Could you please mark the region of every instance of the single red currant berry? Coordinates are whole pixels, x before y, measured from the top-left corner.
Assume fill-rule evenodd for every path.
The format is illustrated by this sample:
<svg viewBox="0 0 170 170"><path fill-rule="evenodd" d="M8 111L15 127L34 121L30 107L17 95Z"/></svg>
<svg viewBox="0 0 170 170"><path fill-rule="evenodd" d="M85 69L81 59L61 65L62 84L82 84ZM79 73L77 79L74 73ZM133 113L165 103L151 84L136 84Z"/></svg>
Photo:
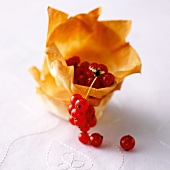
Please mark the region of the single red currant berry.
<svg viewBox="0 0 170 170"><path fill-rule="evenodd" d="M82 133L84 132L80 133L78 137L80 142L84 144L90 144L90 137L88 133Z"/></svg>
<svg viewBox="0 0 170 170"><path fill-rule="evenodd" d="M100 68L100 71L105 71L103 72L108 73L108 70L106 66L102 64L99 64L98 67L99 70Z"/></svg>
<svg viewBox="0 0 170 170"><path fill-rule="evenodd" d="M132 136L128 135L124 136L120 139L120 144L123 149L127 151L128 151L134 148L135 144L135 140Z"/></svg>
<svg viewBox="0 0 170 170"><path fill-rule="evenodd" d="M110 73L106 73L102 75L102 79L101 83L103 87L108 87L114 84L115 79L113 75Z"/></svg>
<svg viewBox="0 0 170 170"><path fill-rule="evenodd" d="M88 132L90 130L90 126L87 122L84 126L81 126L79 127L82 132Z"/></svg>
<svg viewBox="0 0 170 170"><path fill-rule="evenodd" d="M87 122L90 122L95 116L95 111L94 107L90 105L87 111L86 112L86 118Z"/></svg>
<svg viewBox="0 0 170 170"><path fill-rule="evenodd" d="M95 146L93 147L99 147L102 143L103 139L103 135L102 137L99 133L93 133L92 135L91 133L90 140L91 145Z"/></svg>
<svg viewBox="0 0 170 170"><path fill-rule="evenodd" d="M80 111L74 108L73 108L71 112L71 115L76 118L77 118L77 117L80 113Z"/></svg>
<svg viewBox="0 0 170 170"><path fill-rule="evenodd" d="M86 118L88 122L93 118L94 118L95 114L95 110L93 106L91 105L90 104L86 112Z"/></svg>
<svg viewBox="0 0 170 170"><path fill-rule="evenodd" d="M75 108L79 110L80 112L85 111L88 109L89 104L87 100L83 98L82 98L78 100L77 100L75 104Z"/></svg>
<svg viewBox="0 0 170 170"><path fill-rule="evenodd" d="M74 107L71 103L68 107L68 111L70 115L73 108L74 110Z"/></svg>
<svg viewBox="0 0 170 170"><path fill-rule="evenodd" d="M82 68L86 70L88 69L89 65L89 63L87 62L82 62L80 66Z"/></svg>
<svg viewBox="0 0 170 170"><path fill-rule="evenodd" d="M71 115L79 120L85 119L86 121L86 116L85 112L81 112L77 109L74 108L71 112Z"/></svg>
<svg viewBox="0 0 170 170"><path fill-rule="evenodd" d="M75 106L75 102L79 99L81 99L83 97L79 94L75 94L71 97L70 101L73 106Z"/></svg>
<svg viewBox="0 0 170 170"><path fill-rule="evenodd" d="M94 79L95 78L89 77L86 82L86 86L90 87L90 86L92 83ZM95 88L100 88L100 82L97 78L92 87Z"/></svg>
<svg viewBox="0 0 170 170"><path fill-rule="evenodd" d="M91 65L90 63L88 70L87 68L86 75L89 77L95 77L95 72L96 72L98 68L98 64L96 63L92 63Z"/></svg>
<svg viewBox="0 0 170 170"><path fill-rule="evenodd" d="M69 122L73 125L75 125L75 120L76 120L71 114L69 117Z"/></svg>
<svg viewBox="0 0 170 170"><path fill-rule="evenodd" d="M93 77L89 77L86 82L86 86L90 87L90 86L92 83L94 79Z"/></svg>
<svg viewBox="0 0 170 170"><path fill-rule="evenodd" d="M91 70L92 68L97 70L98 68L98 64L96 63L92 63L91 65L90 63L89 70Z"/></svg>
<svg viewBox="0 0 170 170"><path fill-rule="evenodd" d="M85 74L87 77L91 77L94 78L95 76L93 72L92 71L92 70L87 69L85 73Z"/></svg>
<svg viewBox="0 0 170 170"><path fill-rule="evenodd" d="M76 118L79 120L83 120L82 119L86 120L86 113L84 112L80 112L77 116Z"/></svg>
<svg viewBox="0 0 170 170"><path fill-rule="evenodd" d="M86 76L82 75L78 75L80 76L76 77L76 84L81 85L85 85L86 83Z"/></svg>
<svg viewBox="0 0 170 170"><path fill-rule="evenodd" d="M89 122L91 128L92 127L96 126L97 122L97 120L95 116L94 115L94 119L93 117Z"/></svg>
<svg viewBox="0 0 170 170"><path fill-rule="evenodd" d="M79 68L75 68L75 75L73 75L77 77L84 74L84 72L83 68L77 67Z"/></svg>
<svg viewBox="0 0 170 170"><path fill-rule="evenodd" d="M70 58L67 60L66 61L67 65L70 66L75 66L76 67L80 62L80 58L76 56L75 56L71 58Z"/></svg>
<svg viewBox="0 0 170 170"><path fill-rule="evenodd" d="M95 110L93 106L91 105L90 104L86 112L88 113L86 114L91 114L91 115L95 114Z"/></svg>
<svg viewBox="0 0 170 170"><path fill-rule="evenodd" d="M76 126L82 127L80 126L85 126L87 122L86 119L76 119L74 122Z"/></svg>
<svg viewBox="0 0 170 170"><path fill-rule="evenodd" d="M98 78L97 78L95 82L92 87L97 89L101 87L101 84Z"/></svg>

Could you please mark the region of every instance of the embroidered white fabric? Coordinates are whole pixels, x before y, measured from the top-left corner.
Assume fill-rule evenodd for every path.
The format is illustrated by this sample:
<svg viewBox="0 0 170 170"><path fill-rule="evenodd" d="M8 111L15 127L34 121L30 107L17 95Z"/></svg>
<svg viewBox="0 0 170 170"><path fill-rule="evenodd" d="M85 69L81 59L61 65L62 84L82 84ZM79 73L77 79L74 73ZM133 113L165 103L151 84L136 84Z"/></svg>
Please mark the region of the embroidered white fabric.
<svg viewBox="0 0 170 170"><path fill-rule="evenodd" d="M170 2L158 0L143 1L125 0L120 1L112 0L88 0L84 1L74 0L75 1L61 0L57 1L53 0L33 1L8 0L6 1L0 1L0 170L108 170L166 170L170 169L170 137L169 133L170 129L170 107L169 103L170 99L170 71L168 70L170 62L169 56L170 52L169 43L170 45ZM103 12L100 19L130 19L133 21L132 30L128 38L132 44L139 53L143 64L142 75L134 75L127 78L124 83L120 92L116 92L98 123L98 124L91 132L100 132L104 137L102 148L95 148L81 144L77 138L79 132L77 128L47 112L41 105L34 91L35 87L35 83L33 79L26 70L31 66L36 65L40 67L44 56L45 37L47 28L47 14L46 9L48 5L67 12L71 15L81 12L86 12L96 7L103 6ZM129 152L123 151L119 146L119 141L122 136L127 134L132 135L136 141L136 145L135 149Z"/></svg>

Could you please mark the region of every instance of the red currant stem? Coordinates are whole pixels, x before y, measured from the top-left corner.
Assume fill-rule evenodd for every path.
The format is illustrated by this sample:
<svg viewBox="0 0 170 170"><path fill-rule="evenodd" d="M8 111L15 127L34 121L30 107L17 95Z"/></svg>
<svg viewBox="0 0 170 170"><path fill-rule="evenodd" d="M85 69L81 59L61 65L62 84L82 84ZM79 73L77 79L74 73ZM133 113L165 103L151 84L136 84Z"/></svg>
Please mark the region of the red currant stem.
<svg viewBox="0 0 170 170"><path fill-rule="evenodd" d="M96 76L90 86L86 95L85 99L87 100L89 94L93 85L95 82L97 78L97 76Z"/></svg>

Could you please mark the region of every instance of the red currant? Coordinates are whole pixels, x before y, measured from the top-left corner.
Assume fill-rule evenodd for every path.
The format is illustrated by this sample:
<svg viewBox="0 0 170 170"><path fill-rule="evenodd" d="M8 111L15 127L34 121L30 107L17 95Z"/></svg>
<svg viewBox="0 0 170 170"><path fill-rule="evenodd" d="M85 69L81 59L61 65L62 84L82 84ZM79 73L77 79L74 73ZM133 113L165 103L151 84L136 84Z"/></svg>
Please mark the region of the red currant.
<svg viewBox="0 0 170 170"><path fill-rule="evenodd" d="M102 137L99 133L93 133L92 135L91 133L90 140L91 145L95 146L93 147L99 147L102 143L103 139L103 135Z"/></svg>
<svg viewBox="0 0 170 170"><path fill-rule="evenodd" d="M90 130L90 126L87 122L84 126L81 126L79 127L82 132L88 132Z"/></svg>
<svg viewBox="0 0 170 170"><path fill-rule="evenodd" d="M95 112L95 110L93 106L91 105L90 104L87 110L87 113L93 115Z"/></svg>
<svg viewBox="0 0 170 170"><path fill-rule="evenodd" d="M128 135L124 136L120 139L120 144L123 149L127 151L128 151L134 148L135 144L135 140L132 136Z"/></svg>
<svg viewBox="0 0 170 170"><path fill-rule="evenodd" d="M90 64L89 69L90 71L93 67L93 69L98 69L98 64L96 63L92 63L93 64Z"/></svg>
<svg viewBox="0 0 170 170"><path fill-rule="evenodd" d="M82 62L80 66L82 68L86 70L88 69L89 65L89 63L87 62Z"/></svg>
<svg viewBox="0 0 170 170"><path fill-rule="evenodd" d="M108 71L108 70L106 66L102 64L99 64L98 67L99 70L100 68L100 71L104 71L106 74Z"/></svg>
<svg viewBox="0 0 170 170"><path fill-rule="evenodd" d="M87 122L86 119L75 119L75 122L74 120L75 125L81 127L81 126L85 126Z"/></svg>
<svg viewBox="0 0 170 170"><path fill-rule="evenodd" d="M77 77L84 74L84 72L83 68L77 67L79 68L75 68L75 76Z"/></svg>
<svg viewBox="0 0 170 170"><path fill-rule="evenodd" d="M77 118L77 117L80 113L80 111L74 108L73 108L71 112L71 115L76 118Z"/></svg>
<svg viewBox="0 0 170 170"><path fill-rule="evenodd" d="M72 109L74 109L74 107L71 103L68 107L68 112L71 114Z"/></svg>
<svg viewBox="0 0 170 170"><path fill-rule="evenodd" d="M75 106L75 102L79 99L81 99L83 97L79 94L75 94L71 97L70 101L73 106Z"/></svg>
<svg viewBox="0 0 170 170"><path fill-rule="evenodd" d="M75 109L73 109L71 113L71 115L79 120L86 119L86 115L85 112L80 112L79 110Z"/></svg>
<svg viewBox="0 0 170 170"><path fill-rule="evenodd" d="M71 114L69 117L69 122L73 125L75 125L75 119Z"/></svg>
<svg viewBox="0 0 170 170"><path fill-rule="evenodd" d="M91 105L90 104L86 112L86 117L87 121L90 121L95 115L95 110L93 106Z"/></svg>
<svg viewBox="0 0 170 170"><path fill-rule="evenodd" d="M76 84L82 85L86 85L86 76L82 75L80 75L76 77Z"/></svg>
<svg viewBox="0 0 170 170"><path fill-rule="evenodd" d="M93 72L91 70L87 69L85 73L85 74L87 77L91 77L94 78L95 77Z"/></svg>
<svg viewBox="0 0 170 170"><path fill-rule="evenodd" d="M90 127L94 127L97 123L97 120L95 116L93 117L95 118L93 118L89 121Z"/></svg>
<svg viewBox="0 0 170 170"><path fill-rule="evenodd" d="M76 67L80 62L80 58L76 56L75 56L71 58L70 58L67 60L66 61L67 65L70 66L75 66Z"/></svg>
<svg viewBox="0 0 170 170"><path fill-rule="evenodd" d="M82 142L84 144L90 144L90 137L88 133L82 133L84 132L80 133L78 137L80 142Z"/></svg>
<svg viewBox="0 0 170 170"><path fill-rule="evenodd" d="M92 87L95 88L100 88L100 82L98 78L97 78ZM86 86L88 86L89 87L92 83L94 79L95 78L89 77L86 82Z"/></svg>
<svg viewBox="0 0 170 170"><path fill-rule="evenodd" d="M114 84L114 80L115 80L113 75L110 73L106 73L102 75L102 82L101 83L103 87L108 87Z"/></svg>
<svg viewBox="0 0 170 170"><path fill-rule="evenodd" d="M95 116L95 111L93 106L89 105L89 107L86 112L87 113L86 118L89 123Z"/></svg>
<svg viewBox="0 0 170 170"><path fill-rule="evenodd" d="M89 105L87 100L83 98L82 98L78 100L77 100L75 104L75 108L79 110L80 112L85 111L87 110Z"/></svg>

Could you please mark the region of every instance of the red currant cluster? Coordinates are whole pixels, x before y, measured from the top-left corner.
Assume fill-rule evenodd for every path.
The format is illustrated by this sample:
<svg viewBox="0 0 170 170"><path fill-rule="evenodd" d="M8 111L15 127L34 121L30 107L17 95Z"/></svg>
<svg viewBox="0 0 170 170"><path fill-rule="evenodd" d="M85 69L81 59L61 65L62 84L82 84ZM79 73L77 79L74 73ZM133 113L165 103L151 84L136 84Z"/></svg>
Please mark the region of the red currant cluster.
<svg viewBox="0 0 170 170"><path fill-rule="evenodd" d="M88 103L88 101L79 94L75 94L71 97L70 102L70 104L68 108L68 111L70 115L69 118L70 123L75 126L78 126L81 132L80 133L78 137L80 142L97 147L98 147L102 144L103 138L99 133L94 133L90 135L89 135L88 131L93 127L96 125L97 121L95 114L95 110L93 106ZM87 91L86 99L92 87L95 88L101 88L108 87L114 84L115 79L113 75L110 72L109 74L106 65L94 63L90 64L88 62L84 62L80 64L80 66L77 65L80 63L80 58L76 56L74 56L66 61L67 65L70 66L74 66L74 83L90 87L88 93ZM120 141L120 143L121 147L127 151L133 149L134 145L135 147L135 142L134 138L129 135L125 135L127 136L122 137Z"/></svg>
<svg viewBox="0 0 170 170"><path fill-rule="evenodd" d="M108 73L108 70L106 66L102 64L100 64L94 63L90 64L87 62L83 62L79 65L81 66L77 65L80 63L80 58L76 56L73 57L68 59L66 62L68 66L74 66L74 83L77 84L89 87L92 83L95 77L98 76L97 80L94 83L92 87L95 88L101 88L108 87L114 84L115 79L113 75L110 73Z"/></svg>
<svg viewBox="0 0 170 170"><path fill-rule="evenodd" d="M100 146L102 143L103 138L100 134L96 133L94 133L90 135L88 133L89 130L96 125L97 121L95 114L95 110L93 106L91 105L89 105L88 101L79 94L75 94L71 97L70 101L71 103L68 108L68 111L70 115L69 118L70 123L73 125L78 126L81 132L78 137L80 142L81 142L84 144L89 144L96 147Z"/></svg>

